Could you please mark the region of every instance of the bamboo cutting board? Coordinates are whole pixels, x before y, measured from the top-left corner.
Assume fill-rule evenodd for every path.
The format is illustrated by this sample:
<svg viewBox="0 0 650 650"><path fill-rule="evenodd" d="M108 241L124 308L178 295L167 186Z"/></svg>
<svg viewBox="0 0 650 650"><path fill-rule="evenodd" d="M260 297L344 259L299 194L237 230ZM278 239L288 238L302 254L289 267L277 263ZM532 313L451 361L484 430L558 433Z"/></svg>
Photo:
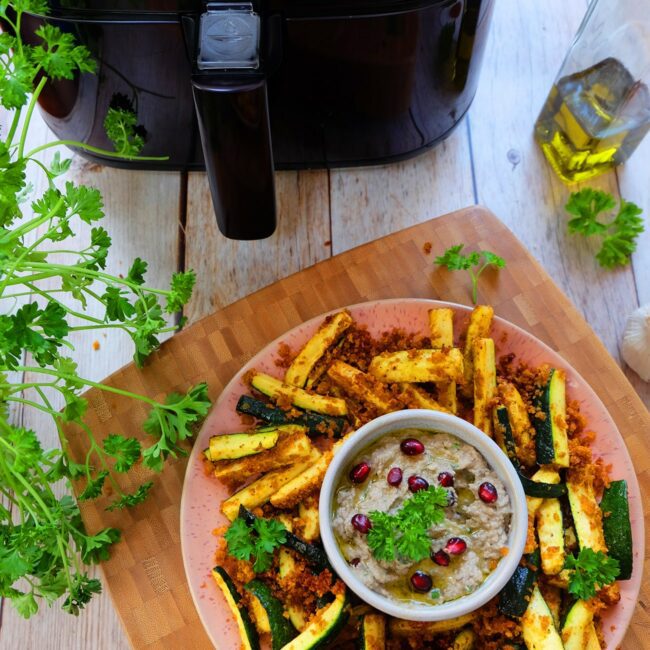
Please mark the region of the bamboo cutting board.
<svg viewBox="0 0 650 650"><path fill-rule="evenodd" d="M492 214L482 207L471 207L404 230L317 264L238 301L191 326L164 344L141 371L130 364L107 379L104 383L162 400L168 392L184 391L192 384L207 380L213 401L240 367L269 342L300 323L325 311L368 300L407 297L439 299L470 304L469 281L465 273L452 273L434 266L432 259L453 244L464 243L471 249L489 249L508 260L505 270L484 272L480 282L480 301L494 305L496 314L526 329L559 352L594 388L618 425L634 461L643 495L645 519L650 511L650 415L623 374L576 309L508 229ZM105 512L106 498L82 505L82 514L90 532L111 525L123 531L122 541L114 547L110 560L103 565L106 583L133 647L149 649L210 648L187 587L181 558L179 512L185 460L170 463L156 480L148 502L126 512ZM87 421L99 438L114 432L140 436L146 410L126 398L93 389L86 394L90 404ZM650 623L650 584L645 584L623 648L649 648L647 640ZM80 459L87 453L87 440L82 432L69 427L66 432L73 455ZM139 466L130 478L122 478L125 489L132 490L152 474Z"/></svg>

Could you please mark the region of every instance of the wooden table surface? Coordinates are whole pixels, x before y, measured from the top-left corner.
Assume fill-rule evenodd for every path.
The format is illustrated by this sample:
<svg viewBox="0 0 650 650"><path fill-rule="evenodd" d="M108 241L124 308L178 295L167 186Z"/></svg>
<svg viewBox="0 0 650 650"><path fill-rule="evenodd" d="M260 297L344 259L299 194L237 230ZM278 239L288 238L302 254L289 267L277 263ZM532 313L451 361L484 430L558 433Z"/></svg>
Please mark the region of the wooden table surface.
<svg viewBox="0 0 650 650"><path fill-rule="evenodd" d="M562 184L548 167L532 136L532 126L587 6L587 0L531 2L497 0L478 92L467 117L441 146L414 159L389 166L326 171L283 172L276 175L280 227L272 238L256 242L235 242L224 239L217 230L204 173L127 172L95 166L76 158L71 173L75 180L98 187L104 194L107 216L104 223L114 240L109 266L110 272L125 272L136 255L150 261L149 283L163 285L177 269L193 268L199 275L195 294L185 313L191 322L255 290L325 258L397 230L471 204L485 204L512 229L576 305L617 361L626 316L640 304L650 303L650 224L629 267L604 272L595 261L596 244L567 234L564 206L571 189ZM97 597L78 619L56 609L45 609L29 622L20 619L9 605L3 606L0 628L0 649L118 649L129 648L108 596ZM650 223L650 136L625 166L590 183L641 205ZM131 349L123 337L99 336L100 350L93 351L94 336L74 333L80 372L90 379L99 380L131 359ZM48 423L26 411L15 411L15 418L55 440ZM627 368L627 375L646 405L650 407L650 386ZM38 144L52 137L43 124L36 122L31 139ZM37 193L42 187L42 180L34 178Z"/></svg>

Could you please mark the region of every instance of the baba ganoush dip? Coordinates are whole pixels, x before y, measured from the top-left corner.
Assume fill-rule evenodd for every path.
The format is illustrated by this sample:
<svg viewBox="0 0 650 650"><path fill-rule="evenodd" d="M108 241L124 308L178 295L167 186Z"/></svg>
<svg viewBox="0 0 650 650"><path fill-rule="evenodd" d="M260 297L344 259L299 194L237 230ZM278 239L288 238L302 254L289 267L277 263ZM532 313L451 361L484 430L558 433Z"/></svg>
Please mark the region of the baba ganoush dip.
<svg viewBox="0 0 650 650"><path fill-rule="evenodd" d="M442 604L476 591L506 553L511 517L511 503L503 483L481 454L475 448L450 434L407 428L389 433L357 455L344 474L336 491L333 506L333 529L342 553L359 579L372 590L390 598L413 603ZM415 562L396 553L393 560L378 560L368 544L373 510L394 515L419 490L430 486L443 487L449 492L443 521L428 528L430 543L430 556Z"/></svg>

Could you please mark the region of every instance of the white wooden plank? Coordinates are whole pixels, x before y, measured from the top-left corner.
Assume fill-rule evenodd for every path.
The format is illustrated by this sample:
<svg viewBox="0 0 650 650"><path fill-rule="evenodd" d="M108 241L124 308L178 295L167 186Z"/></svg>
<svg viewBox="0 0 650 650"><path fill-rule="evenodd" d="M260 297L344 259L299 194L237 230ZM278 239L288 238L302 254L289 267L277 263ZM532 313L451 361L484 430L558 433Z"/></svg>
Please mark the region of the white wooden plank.
<svg viewBox="0 0 650 650"><path fill-rule="evenodd" d="M515 0L502 0L495 4L495 14L486 55L484 72L470 116L470 130L473 148L478 200L490 208L517 234L574 302L614 356L618 358L618 345L626 314L637 304L634 277L630 268L614 271L601 270L595 261L596 243L567 233L564 206L570 192L581 186L567 187L555 176L532 137L534 123L585 10L585 4L553 0L542 3L522 3ZM588 184L617 193L616 177L611 173Z"/></svg>
<svg viewBox="0 0 650 650"><path fill-rule="evenodd" d="M462 122L446 141L437 147L412 159L390 165L331 171L331 209L333 254L337 254L367 242L439 215L473 204L474 198L469 144L466 123Z"/></svg>
<svg viewBox="0 0 650 650"><path fill-rule="evenodd" d="M276 172L276 187L278 218L278 228L272 237L257 241L240 241L228 240L218 232L206 175L202 173L189 174L186 237L186 267L196 270L198 279L193 298L185 312L191 323L209 313L277 280L331 256L329 213L328 180L327 171Z"/></svg>
<svg viewBox="0 0 650 650"><path fill-rule="evenodd" d="M619 168L617 172L621 195L626 199L634 202L642 208L645 221L645 232L639 237L637 250L633 256L633 265L637 288L639 304L650 304L650 177L649 173L650 163L650 135L646 137L627 163Z"/></svg>
<svg viewBox="0 0 650 650"><path fill-rule="evenodd" d="M617 172L621 196L628 200L632 201L642 208L645 221L645 232L640 235L638 242L637 250L633 256L633 266L638 305L650 305L650 186L648 172L650 165L650 137L646 137L627 163L619 168ZM650 409L650 383L642 381L634 371L626 367L626 375L646 404Z"/></svg>

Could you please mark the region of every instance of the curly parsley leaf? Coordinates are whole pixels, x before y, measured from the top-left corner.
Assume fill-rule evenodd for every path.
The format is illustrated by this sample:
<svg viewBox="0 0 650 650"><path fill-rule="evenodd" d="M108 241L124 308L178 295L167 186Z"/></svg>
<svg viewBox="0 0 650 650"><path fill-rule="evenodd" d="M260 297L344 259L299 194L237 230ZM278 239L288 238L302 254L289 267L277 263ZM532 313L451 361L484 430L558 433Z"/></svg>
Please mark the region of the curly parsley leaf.
<svg viewBox="0 0 650 650"><path fill-rule="evenodd" d="M106 479L110 475L108 471L102 470L104 471L99 472L94 479L88 479L85 489L79 494L78 499L82 501L93 499L100 496Z"/></svg>
<svg viewBox="0 0 650 650"><path fill-rule="evenodd" d="M616 202L612 195L601 190L586 188L571 194L565 208L569 214L575 215L567 222L570 234L580 234L586 236L598 235L602 237L601 246L595 257L601 267L610 269L619 266L626 266L637 246L637 238L645 229L642 211L636 204L621 199L618 211L615 217L606 221L598 220L602 212L614 210Z"/></svg>
<svg viewBox="0 0 650 650"><path fill-rule="evenodd" d="M113 528L106 528L91 536L85 536L81 548L81 556L84 563L89 564L96 564L102 561L108 560L110 555L109 550L112 545L120 540L121 536L121 532L117 529Z"/></svg>
<svg viewBox="0 0 650 650"><path fill-rule="evenodd" d="M582 548L577 557L570 555L565 560L564 568L571 571L568 589L569 593L583 600L588 600L596 595L601 588L614 582L620 571L619 562L614 558L609 557L601 551L596 552L590 548Z"/></svg>
<svg viewBox="0 0 650 650"><path fill-rule="evenodd" d="M93 594L100 594L102 590L101 583L98 579L91 578L85 574L75 576L73 586L69 596L65 600L62 607L64 611L77 616L80 612L91 599Z"/></svg>
<svg viewBox="0 0 650 650"><path fill-rule="evenodd" d="M34 63L44 71L47 76L53 79L73 79L76 71L85 72L94 72L97 66L86 48L75 43L75 38L72 33L64 32L51 24L45 23L35 31L36 35L42 39L43 43L32 48L31 57Z"/></svg>
<svg viewBox="0 0 650 650"><path fill-rule="evenodd" d="M173 273L171 284L171 293L167 301L166 310L169 314L180 310L189 300L192 294L192 291L196 281L196 274L192 271Z"/></svg>
<svg viewBox="0 0 650 650"><path fill-rule="evenodd" d="M367 535L367 542L373 554L377 559L385 561L391 561L395 559L395 554L396 548L394 531L395 527L394 517L386 513L379 511L373 511L368 514L373 524Z"/></svg>
<svg viewBox="0 0 650 650"><path fill-rule="evenodd" d="M613 209L616 204L614 197L610 194L601 190L590 188L586 188L571 194L565 208L568 213L575 216L568 222L569 233L580 233L587 236L600 233L606 230L607 226L597 220L598 215L604 211Z"/></svg>
<svg viewBox="0 0 650 650"><path fill-rule="evenodd" d="M152 480L139 486L134 493L125 494L105 508L108 511L112 511L126 508L127 507L133 507L140 504L146 500L153 485Z"/></svg>
<svg viewBox="0 0 650 650"><path fill-rule="evenodd" d="M104 122L104 128L108 137L113 144L117 153L127 158L137 156L141 151L145 144L145 133L143 127L137 124L137 117L134 111L129 108L122 108L110 107L106 115Z"/></svg>
<svg viewBox="0 0 650 650"><path fill-rule="evenodd" d="M251 530L244 520L240 518L236 518L229 527L224 536L227 544L228 553L237 559L241 560L248 561L253 554L255 549L255 542Z"/></svg>
<svg viewBox="0 0 650 650"><path fill-rule="evenodd" d="M369 515L372 526L367 535L367 542L374 556L379 560L392 561L398 555L418 562L429 555L431 544L428 532L432 526L442 523L445 518L444 509L448 504L448 494L446 488L433 486L425 490L421 490L405 501L400 509L394 515L373 510Z"/></svg>
<svg viewBox="0 0 650 650"><path fill-rule="evenodd" d="M0 74L0 103L6 110L14 110L22 108L28 102L28 97L31 93L33 89L33 80L36 73L34 66L27 58L19 53L15 53L11 58L10 63L10 68L8 73ZM10 41L6 38L3 43L3 50Z"/></svg>
<svg viewBox="0 0 650 650"><path fill-rule="evenodd" d="M15 592L15 595L11 595L11 601L16 610L23 618L28 619L37 612L39 608L33 592L29 592L25 593Z"/></svg>
<svg viewBox="0 0 650 650"><path fill-rule="evenodd" d="M446 250L442 256L436 257L435 264L446 267L449 271L455 271L459 270L469 272L471 278L472 288L472 301L476 305L478 297L478 280L483 271L489 267L502 268L506 266L506 261L501 257L490 251L476 251L466 254L461 253L465 245L462 244L450 247Z"/></svg>
<svg viewBox="0 0 650 650"><path fill-rule="evenodd" d="M102 300L105 304L106 308L105 318L109 321L117 321L124 322L135 313L135 307L132 305L127 293L125 290L115 286L108 286L102 296Z"/></svg>
<svg viewBox="0 0 650 650"><path fill-rule="evenodd" d="M69 213L68 218L77 215L83 221L89 224L94 221L100 220L104 217L102 197L98 189L81 185L77 186L70 182L66 182L66 191L65 198Z"/></svg>
<svg viewBox="0 0 650 650"><path fill-rule="evenodd" d="M286 529L282 523L274 519L256 518L253 524L250 528L243 519L238 517L233 522L225 533L225 537L229 554L238 559L247 561L254 557L253 571L259 573L267 570L271 567L274 550L286 541Z"/></svg>
<svg viewBox="0 0 650 650"><path fill-rule="evenodd" d="M144 275L146 272L148 267L147 263L138 257L134 261L128 272L127 277L128 281L141 286L145 282Z"/></svg>
<svg viewBox="0 0 650 650"><path fill-rule="evenodd" d="M118 472L127 472L141 456L141 446L139 441L135 438L127 438L119 434L109 434L105 439L103 443L104 451L115 460L114 469Z"/></svg>
<svg viewBox="0 0 650 650"><path fill-rule="evenodd" d="M201 383L189 389L185 395L174 393L169 395L164 404L157 404L153 406L143 425L144 431L159 438L156 443L143 451L143 461L146 466L156 471L161 471L164 460L169 456L187 455L187 451L178 444L193 435L192 427L206 415L211 403L207 393L207 384Z"/></svg>
<svg viewBox="0 0 650 650"><path fill-rule="evenodd" d="M629 263L631 256L637 248L637 237L645 230L644 221L640 216L643 211L633 203L622 200L618 213L611 225L612 227L609 234L603 238L601 250L597 253L596 258L600 265L605 268L612 268L618 266L623 266Z"/></svg>
<svg viewBox="0 0 650 650"><path fill-rule="evenodd" d="M68 171L70 167L72 162L72 158L65 159L61 159L61 155L58 150L54 155L52 160L50 164L49 171L52 178L57 177L64 174Z"/></svg>

